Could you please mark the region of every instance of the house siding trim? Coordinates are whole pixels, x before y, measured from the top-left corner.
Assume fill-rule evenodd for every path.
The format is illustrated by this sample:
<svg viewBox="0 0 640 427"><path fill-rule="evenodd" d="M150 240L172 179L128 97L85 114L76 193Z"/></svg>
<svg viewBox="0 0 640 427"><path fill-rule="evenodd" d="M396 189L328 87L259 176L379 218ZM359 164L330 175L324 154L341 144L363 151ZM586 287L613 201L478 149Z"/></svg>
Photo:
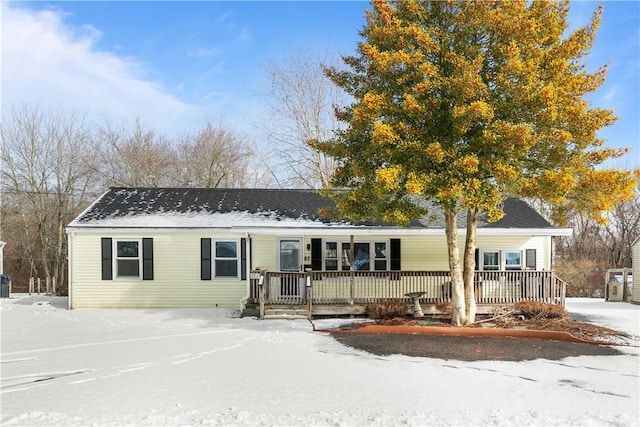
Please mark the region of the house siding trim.
<svg viewBox="0 0 640 427"><path fill-rule="evenodd" d="M150 234L155 231L162 232L191 233L195 232L206 233L229 233L243 235L274 235L287 237L305 235L339 236L348 235L364 236L369 235L403 235L426 236L445 236L444 228L421 228L362 226L341 227L324 225L309 227L272 227L267 225L252 227L224 227L220 228L210 227L199 228L195 227L121 227L103 227L86 225L88 226L67 226L67 233L73 232L78 233L92 233L101 232L105 234L115 233L138 234ZM478 227L477 236L570 236L574 231L569 228L504 228ZM460 237L466 235L466 229L460 227L457 233Z"/></svg>

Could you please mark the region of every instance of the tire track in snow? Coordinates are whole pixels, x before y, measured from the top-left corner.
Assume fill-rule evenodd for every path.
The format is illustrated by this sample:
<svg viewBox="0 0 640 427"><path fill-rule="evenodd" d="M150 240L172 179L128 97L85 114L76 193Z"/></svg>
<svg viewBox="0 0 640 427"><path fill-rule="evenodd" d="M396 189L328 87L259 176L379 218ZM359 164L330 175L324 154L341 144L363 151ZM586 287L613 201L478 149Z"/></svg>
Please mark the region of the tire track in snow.
<svg viewBox="0 0 640 427"><path fill-rule="evenodd" d="M46 373L30 374L3 379L3 384L7 381L14 381L29 378L33 379L0 387L4 389L12 388L6 391L26 391L35 386L41 386L43 381L52 380L66 376L93 372L94 376L69 382L68 385L77 385L103 379L112 378L153 367L157 367L168 364L176 365L199 359L205 356L238 348L249 342L257 340L263 340L272 336L269 331L259 336L253 336L238 340L226 346L200 352L193 354L189 353L177 355L158 362L146 362L96 369L88 369L70 372L56 373ZM26 352L41 352L98 345L114 344L143 341L158 339L203 335L229 331L225 330L218 330L196 333L178 334L143 338L139 339L113 340L100 342L31 350ZM15 359L15 361L31 361L39 359L34 357L30 358ZM17 354L23 352L13 352L8 354ZM14 387L27 386L20 388Z"/></svg>
<svg viewBox="0 0 640 427"><path fill-rule="evenodd" d="M89 343L75 344L63 346L17 351L2 353L0 356L3 360L7 356L11 356L23 354L39 353L42 352L64 350L103 345L138 342L148 341L171 338L192 336L207 335L222 333L228 333L236 331L234 330L215 330L213 331L197 332L180 334L164 335L149 337L132 338L128 339L113 340Z"/></svg>

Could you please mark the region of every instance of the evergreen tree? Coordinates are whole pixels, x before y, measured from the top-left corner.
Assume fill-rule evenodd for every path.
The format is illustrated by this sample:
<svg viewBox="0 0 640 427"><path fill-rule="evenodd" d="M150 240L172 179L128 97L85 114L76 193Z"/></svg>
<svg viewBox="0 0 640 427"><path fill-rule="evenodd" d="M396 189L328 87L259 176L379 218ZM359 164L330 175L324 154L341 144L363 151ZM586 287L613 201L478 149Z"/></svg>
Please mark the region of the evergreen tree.
<svg viewBox="0 0 640 427"><path fill-rule="evenodd" d="M403 225L426 212L422 199L430 200L444 210L453 292L453 325L471 324L475 316L473 277L477 221L483 211L491 222L502 217L501 203L508 195L537 198L551 204L558 220L568 208L589 213L598 219L618 201L631 198L638 172L598 169L605 160L624 155L626 151L606 148L596 131L615 122L614 111L592 107L585 97L605 82L606 66L589 73L582 62L592 46L602 13L599 7L588 25L566 36L569 2L523 1L373 1L355 56L344 57L346 69L326 68L327 77L353 97L353 103L337 112L337 117L348 125L330 141L315 142L315 147L338 160L331 188L348 189L344 192L328 191L336 201L336 212L356 220L375 218ZM466 239L462 266L457 241L457 213L466 212Z"/></svg>

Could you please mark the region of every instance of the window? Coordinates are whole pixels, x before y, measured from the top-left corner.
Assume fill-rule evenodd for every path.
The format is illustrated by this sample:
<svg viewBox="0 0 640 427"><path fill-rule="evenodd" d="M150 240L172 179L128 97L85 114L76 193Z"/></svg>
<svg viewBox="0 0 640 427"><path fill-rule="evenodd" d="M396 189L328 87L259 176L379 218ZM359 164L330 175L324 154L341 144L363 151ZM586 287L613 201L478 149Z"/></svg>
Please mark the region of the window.
<svg viewBox="0 0 640 427"><path fill-rule="evenodd" d="M505 270L520 270L522 267L522 255L521 251L505 251Z"/></svg>
<svg viewBox="0 0 640 427"><path fill-rule="evenodd" d="M338 269L337 242L325 242L325 251L324 255L325 265L325 271L337 271Z"/></svg>
<svg viewBox="0 0 640 427"><path fill-rule="evenodd" d="M354 271L366 271L370 270L370 243L354 243L354 250L355 254L354 261Z"/></svg>
<svg viewBox="0 0 640 427"><path fill-rule="evenodd" d="M140 256L140 241L136 240L117 240L116 243L115 266L115 278L140 278L141 262L142 260Z"/></svg>
<svg viewBox="0 0 640 427"><path fill-rule="evenodd" d="M238 241L219 241L215 241L214 252L214 277L238 277L239 262L238 251Z"/></svg>
<svg viewBox="0 0 640 427"><path fill-rule="evenodd" d="M499 270L500 264L500 255L499 251L484 251L482 259L482 270Z"/></svg>
<svg viewBox="0 0 640 427"><path fill-rule="evenodd" d="M383 271L387 270L387 242L377 242L374 244L375 250L375 259L374 263L375 267L374 267L376 271Z"/></svg>
<svg viewBox="0 0 640 427"><path fill-rule="evenodd" d="M217 278L246 280L247 276L247 246L251 241L243 238L236 240L216 240L205 237L200 239L200 279L210 281Z"/></svg>
<svg viewBox="0 0 640 427"><path fill-rule="evenodd" d="M485 250L481 251L481 270L487 271L508 270L521 270L523 266L523 252L519 250L492 250Z"/></svg>
<svg viewBox="0 0 640 427"><path fill-rule="evenodd" d="M388 242L354 242L353 246L354 250L353 262L354 266L354 271L368 271L372 269L379 271L387 271L389 263L388 249ZM325 271L349 271L351 267L351 242L346 242L326 241L324 244L323 262ZM341 250L338 254L338 248Z"/></svg>
<svg viewBox="0 0 640 427"><path fill-rule="evenodd" d="M351 257L350 250L350 243L342 243L341 261L342 269L343 270L350 270L350 261Z"/></svg>
<svg viewBox="0 0 640 427"><path fill-rule="evenodd" d="M358 242L354 244L354 271L366 271L370 270L370 243ZM351 250L351 244L348 242L342 242L342 256L341 258L342 270L350 270Z"/></svg>
<svg viewBox="0 0 640 427"><path fill-rule="evenodd" d="M131 239L116 239L109 237L101 237L101 276L102 280L125 279L131 279L154 280L154 275L153 238Z"/></svg>

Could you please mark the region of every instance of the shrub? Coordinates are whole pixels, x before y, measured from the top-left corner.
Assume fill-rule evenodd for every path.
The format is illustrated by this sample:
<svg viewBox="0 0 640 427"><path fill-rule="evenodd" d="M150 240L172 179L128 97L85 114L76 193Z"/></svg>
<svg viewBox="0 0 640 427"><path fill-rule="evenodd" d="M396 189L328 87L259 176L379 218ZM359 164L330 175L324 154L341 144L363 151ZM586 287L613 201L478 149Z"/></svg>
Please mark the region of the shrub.
<svg viewBox="0 0 640 427"><path fill-rule="evenodd" d="M562 318L566 316L566 311L562 306L554 304L549 304L533 301L522 301L514 304L514 308L527 318Z"/></svg>
<svg viewBox="0 0 640 427"><path fill-rule="evenodd" d="M367 316L372 319L392 319L396 317L402 317L407 315L407 305L405 302L398 300L386 300L384 301L370 304L367 308Z"/></svg>
<svg viewBox="0 0 640 427"><path fill-rule="evenodd" d="M566 297L583 297L596 298L603 297L606 277L606 263L600 262L585 258L569 261L558 261L555 265L556 272L558 276L567 283Z"/></svg>
<svg viewBox="0 0 640 427"><path fill-rule="evenodd" d="M451 315L453 311L451 302L445 301L447 302L440 302L435 305L436 310L440 312L445 315Z"/></svg>

